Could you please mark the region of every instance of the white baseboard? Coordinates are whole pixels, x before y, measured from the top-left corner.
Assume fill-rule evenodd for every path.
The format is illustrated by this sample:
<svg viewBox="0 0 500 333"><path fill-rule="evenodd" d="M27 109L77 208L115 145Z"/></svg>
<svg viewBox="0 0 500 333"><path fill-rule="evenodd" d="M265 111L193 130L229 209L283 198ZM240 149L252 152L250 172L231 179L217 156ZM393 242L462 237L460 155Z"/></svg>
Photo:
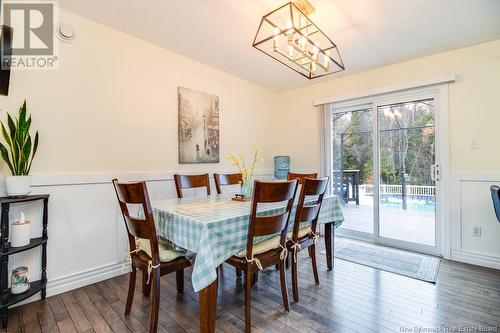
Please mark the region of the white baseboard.
<svg viewBox="0 0 500 333"><path fill-rule="evenodd" d="M129 272L129 264L124 267L122 263L115 263L72 274L48 281L47 288L47 297L95 283L121 275Z"/></svg>
<svg viewBox="0 0 500 333"><path fill-rule="evenodd" d="M456 261L462 262L475 265L487 267L496 269L500 269L500 259L499 257L483 254L466 251L456 250L452 250L451 255L451 260Z"/></svg>

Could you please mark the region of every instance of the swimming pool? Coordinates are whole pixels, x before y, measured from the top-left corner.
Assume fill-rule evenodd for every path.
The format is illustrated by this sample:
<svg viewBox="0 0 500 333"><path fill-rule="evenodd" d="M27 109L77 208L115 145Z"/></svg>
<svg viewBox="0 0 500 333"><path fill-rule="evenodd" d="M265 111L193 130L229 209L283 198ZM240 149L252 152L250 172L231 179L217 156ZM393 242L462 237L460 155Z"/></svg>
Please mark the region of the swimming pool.
<svg viewBox="0 0 500 333"><path fill-rule="evenodd" d="M435 197L426 196L418 197L413 197L408 198L406 206L408 210L421 212L425 212L434 213L436 210ZM395 195L387 196L381 195L380 206L385 207L397 209L402 209L402 195Z"/></svg>

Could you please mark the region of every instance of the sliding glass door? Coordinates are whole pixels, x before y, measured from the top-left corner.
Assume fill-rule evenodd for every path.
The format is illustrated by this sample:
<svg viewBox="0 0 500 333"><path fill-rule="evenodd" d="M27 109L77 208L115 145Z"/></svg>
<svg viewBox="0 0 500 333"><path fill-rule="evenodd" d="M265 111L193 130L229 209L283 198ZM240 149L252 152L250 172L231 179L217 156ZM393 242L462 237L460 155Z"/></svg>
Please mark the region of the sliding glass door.
<svg viewBox="0 0 500 333"><path fill-rule="evenodd" d="M343 226L339 230L340 235L363 239L406 249L435 254L440 254L439 221L436 217L439 209L439 182L440 176L437 128L436 96L431 93L420 93L373 99L357 105L334 105L332 112L332 141L333 163L332 175L334 192L341 198L345 219Z"/></svg>
<svg viewBox="0 0 500 333"><path fill-rule="evenodd" d="M434 247L436 243L436 180L434 175L435 171L435 117L434 99L428 99L400 102L377 106L379 152L378 156L379 160L378 227L379 240L391 240L394 244L403 242L415 244L418 248Z"/></svg>
<svg viewBox="0 0 500 333"><path fill-rule="evenodd" d="M373 112L371 106L364 106L335 112L332 117L333 167L332 185L334 193L340 197L344 203L343 212L346 218L342 228L346 233L360 237L373 234L374 222L374 205L373 188L374 184L373 149L374 142L373 137Z"/></svg>

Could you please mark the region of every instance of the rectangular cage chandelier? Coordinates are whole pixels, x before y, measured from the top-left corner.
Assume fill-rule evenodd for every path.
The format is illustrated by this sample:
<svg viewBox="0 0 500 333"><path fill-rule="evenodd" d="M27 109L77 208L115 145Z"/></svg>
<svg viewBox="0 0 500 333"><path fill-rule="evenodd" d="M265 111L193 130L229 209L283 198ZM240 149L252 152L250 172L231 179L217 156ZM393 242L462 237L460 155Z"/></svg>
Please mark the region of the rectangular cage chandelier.
<svg viewBox="0 0 500 333"><path fill-rule="evenodd" d="M299 0L294 3L290 2L274 10L262 17L259 27L254 39L253 46L262 52L309 79L313 79L345 70L345 67L336 44L307 17L315 9L305 0Z"/></svg>

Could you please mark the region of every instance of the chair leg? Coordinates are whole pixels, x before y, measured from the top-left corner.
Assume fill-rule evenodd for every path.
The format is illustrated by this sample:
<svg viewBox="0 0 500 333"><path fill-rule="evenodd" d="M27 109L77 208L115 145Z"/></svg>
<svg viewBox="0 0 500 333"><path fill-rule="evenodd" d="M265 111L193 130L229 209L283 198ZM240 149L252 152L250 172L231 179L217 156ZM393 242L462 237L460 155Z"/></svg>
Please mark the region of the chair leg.
<svg viewBox="0 0 500 333"><path fill-rule="evenodd" d="M312 248L310 247L308 247L309 258L310 256L312 259L313 254L312 253Z"/></svg>
<svg viewBox="0 0 500 333"><path fill-rule="evenodd" d="M241 278L242 274L242 271L240 269L236 268L235 271L236 269L236 276L237 278Z"/></svg>
<svg viewBox="0 0 500 333"><path fill-rule="evenodd" d="M130 272L129 281L128 295L127 296L125 312L125 316L127 316L130 314L131 308L133 301L135 288L136 280L136 276L137 270L136 272L136 267L132 265L132 271Z"/></svg>
<svg viewBox="0 0 500 333"><path fill-rule="evenodd" d="M254 286L258 281L258 273L257 271L253 273L252 276L252 286Z"/></svg>
<svg viewBox="0 0 500 333"><path fill-rule="evenodd" d="M296 304L299 300L298 291L298 263L294 260L292 258L292 283L293 299Z"/></svg>
<svg viewBox="0 0 500 333"><path fill-rule="evenodd" d="M286 268L287 269L291 268L290 267L290 256L287 256L285 260Z"/></svg>
<svg viewBox="0 0 500 333"><path fill-rule="evenodd" d="M280 275L280 281L282 296L283 304L286 311L288 312L290 311L289 307L288 294L286 278L286 270L284 261L280 261L280 269L279 267Z"/></svg>
<svg viewBox="0 0 500 333"><path fill-rule="evenodd" d="M310 246L309 247L311 256L311 260L313 271L313 273L316 285L320 284L319 283L319 278L316 259L316 253L315 246L314 244Z"/></svg>
<svg viewBox="0 0 500 333"><path fill-rule="evenodd" d="M251 291L252 285L253 275L250 269L248 269L249 264L245 273L245 331L246 333L250 333L251 331Z"/></svg>
<svg viewBox="0 0 500 333"><path fill-rule="evenodd" d="M143 296L149 297L148 296L150 295L151 291L151 280L149 284L147 282L148 278L148 274L146 270L145 270L143 271L142 272L142 290Z"/></svg>
<svg viewBox="0 0 500 333"><path fill-rule="evenodd" d="M184 269L182 269L176 271L176 280L177 292L181 294L183 293L184 289Z"/></svg>
<svg viewBox="0 0 500 333"><path fill-rule="evenodd" d="M156 333L158 324L159 305L160 295L160 269L154 269L151 273L151 284L153 289L151 303L151 315L149 329L149 333Z"/></svg>

